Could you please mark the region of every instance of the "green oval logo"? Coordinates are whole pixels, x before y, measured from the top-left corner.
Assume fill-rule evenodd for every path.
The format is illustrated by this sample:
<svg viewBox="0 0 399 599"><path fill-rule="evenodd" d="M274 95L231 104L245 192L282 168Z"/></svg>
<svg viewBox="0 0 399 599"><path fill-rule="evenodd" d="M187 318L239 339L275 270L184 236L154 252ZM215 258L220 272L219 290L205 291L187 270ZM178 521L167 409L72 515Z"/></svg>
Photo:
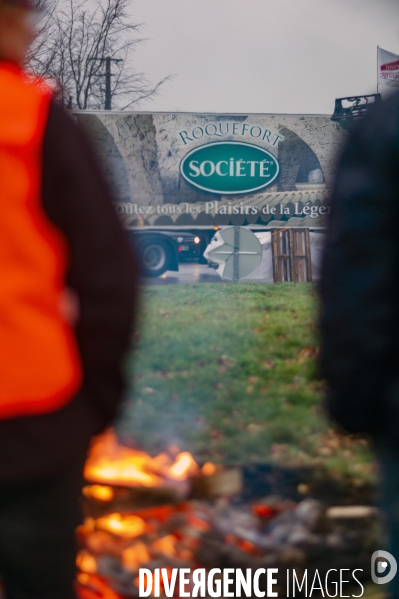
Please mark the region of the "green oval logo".
<svg viewBox="0 0 399 599"><path fill-rule="evenodd" d="M180 166L180 171L185 180L201 190L219 194L243 194L257 191L270 185L277 177L279 173L279 163L273 155L261 147L243 142L229 141L209 143L191 150L182 160Z"/></svg>

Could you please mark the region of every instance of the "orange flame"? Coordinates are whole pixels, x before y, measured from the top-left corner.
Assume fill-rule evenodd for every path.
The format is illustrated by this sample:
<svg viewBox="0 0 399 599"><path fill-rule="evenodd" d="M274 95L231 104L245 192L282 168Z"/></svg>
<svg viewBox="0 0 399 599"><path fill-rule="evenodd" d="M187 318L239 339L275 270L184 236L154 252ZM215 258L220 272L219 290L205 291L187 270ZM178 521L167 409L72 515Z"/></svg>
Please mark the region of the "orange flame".
<svg viewBox="0 0 399 599"><path fill-rule="evenodd" d="M99 500L104 501L111 501L114 497L114 491L111 487L102 485L91 485L83 487L83 495L88 498L92 497Z"/></svg>
<svg viewBox="0 0 399 599"><path fill-rule="evenodd" d="M183 480L198 469L198 467L192 455L187 452L185 452L178 454L173 465L169 469L168 476L176 480Z"/></svg>
<svg viewBox="0 0 399 599"><path fill-rule="evenodd" d="M134 515L123 515L118 513L115 513L96 519L96 528L110 533L116 536L124 538L134 538L142 535L145 531L146 525L143 519Z"/></svg>
<svg viewBox="0 0 399 599"><path fill-rule="evenodd" d="M86 479L93 482L126 486L138 486L153 487L165 485L168 479L179 481L185 480L188 476L196 471L198 467L192 455L187 452L179 453L174 460L166 453L162 453L153 458L145 452L136 450L120 445L113 430L109 430L104 434L96 438L91 448L84 473ZM105 495L106 491L98 489L102 485L96 485L92 496L102 499Z"/></svg>

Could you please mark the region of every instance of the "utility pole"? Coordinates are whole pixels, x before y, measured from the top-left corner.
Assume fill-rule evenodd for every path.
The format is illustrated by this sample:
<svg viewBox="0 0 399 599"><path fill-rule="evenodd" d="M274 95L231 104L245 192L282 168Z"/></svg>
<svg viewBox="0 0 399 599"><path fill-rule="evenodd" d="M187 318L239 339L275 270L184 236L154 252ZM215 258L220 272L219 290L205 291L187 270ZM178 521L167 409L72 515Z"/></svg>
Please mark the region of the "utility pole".
<svg viewBox="0 0 399 599"><path fill-rule="evenodd" d="M112 108L111 79L113 75L111 71L111 63L113 62L117 63L122 62L122 59L115 59L108 56L107 57L97 58L92 58L88 60L99 61L102 63L105 63L105 72L103 75L105 78L105 97L104 110L111 110Z"/></svg>
<svg viewBox="0 0 399 599"><path fill-rule="evenodd" d="M111 59L109 56L105 58L105 110L111 110L111 104L112 100L111 95L111 79L112 75L111 70Z"/></svg>

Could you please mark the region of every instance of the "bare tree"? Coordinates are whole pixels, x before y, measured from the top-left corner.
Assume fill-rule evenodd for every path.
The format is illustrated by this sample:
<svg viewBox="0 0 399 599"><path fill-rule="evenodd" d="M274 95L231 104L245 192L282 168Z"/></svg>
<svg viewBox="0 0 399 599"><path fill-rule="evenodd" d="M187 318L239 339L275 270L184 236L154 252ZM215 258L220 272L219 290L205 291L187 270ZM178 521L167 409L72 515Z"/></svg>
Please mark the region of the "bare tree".
<svg viewBox="0 0 399 599"><path fill-rule="evenodd" d="M71 96L78 109L96 109L103 108L105 103L105 58L119 61L111 63L113 68L110 93L114 106L123 110L141 101L154 97L162 86L170 77L166 77L154 85L147 80L145 74L136 70L133 59L136 46L146 40L138 36L142 27L142 24L131 24L127 10L130 0L98 0L95 6L88 0L62 0L62 6L55 0L38 0L44 8L39 24L38 36L29 59L29 65L33 72L52 79L56 86L61 100L65 105Z"/></svg>
<svg viewBox="0 0 399 599"><path fill-rule="evenodd" d="M36 26L36 37L27 58L27 62L32 72L48 78L52 75L52 67L56 57L57 51L57 35L55 14L56 6L56 0L35 0L34 5L39 16Z"/></svg>

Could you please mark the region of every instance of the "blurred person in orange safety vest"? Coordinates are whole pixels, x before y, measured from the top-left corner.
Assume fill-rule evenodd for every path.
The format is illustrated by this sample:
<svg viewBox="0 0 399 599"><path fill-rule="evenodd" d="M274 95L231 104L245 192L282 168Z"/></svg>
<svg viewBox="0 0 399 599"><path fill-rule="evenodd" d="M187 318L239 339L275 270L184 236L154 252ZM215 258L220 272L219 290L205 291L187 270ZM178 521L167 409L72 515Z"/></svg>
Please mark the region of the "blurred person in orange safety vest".
<svg viewBox="0 0 399 599"><path fill-rule="evenodd" d="M75 597L73 587L75 554L74 529L81 520L79 501L85 457L91 437L103 430L115 415L125 385L121 366L129 344L137 284L137 269L126 237L117 219L108 186L85 137L70 117L57 103L45 84L26 74L22 66L33 35L33 8L28 0L0 0L0 397L0 580L7 599L71 599Z"/></svg>

